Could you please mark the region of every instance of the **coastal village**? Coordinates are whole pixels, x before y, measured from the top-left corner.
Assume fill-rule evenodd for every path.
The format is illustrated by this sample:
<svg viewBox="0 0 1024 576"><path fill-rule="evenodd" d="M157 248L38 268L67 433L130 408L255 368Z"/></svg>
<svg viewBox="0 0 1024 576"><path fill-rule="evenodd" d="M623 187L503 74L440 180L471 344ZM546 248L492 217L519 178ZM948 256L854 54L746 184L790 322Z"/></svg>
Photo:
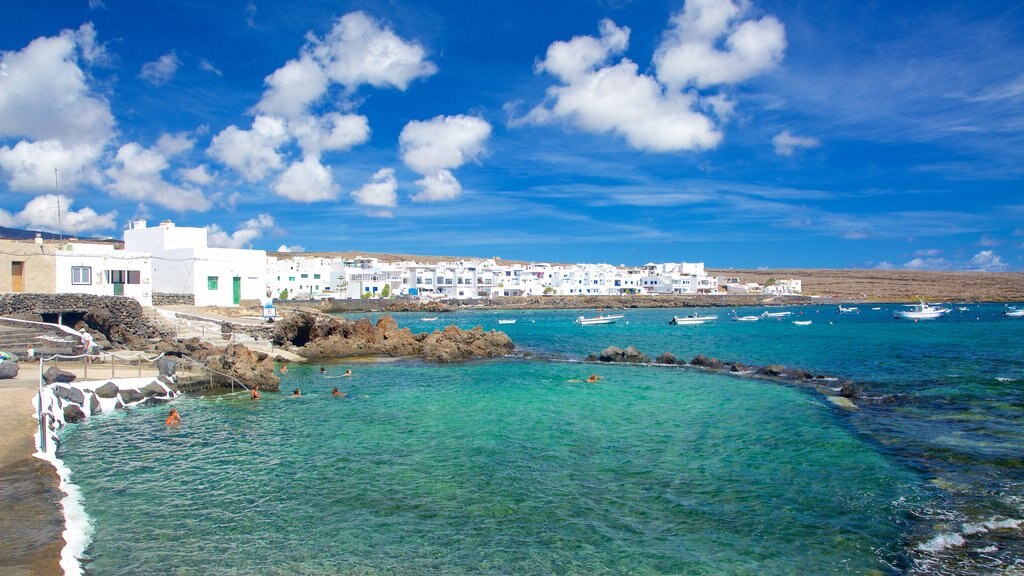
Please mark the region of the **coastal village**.
<svg viewBox="0 0 1024 576"><path fill-rule="evenodd" d="M167 304L189 304L197 306L236 306L245 301L259 301L268 306L275 300L340 300L402 298L425 301L444 300L465 301L503 297L550 296L703 295L747 294L798 295L803 291L800 278L772 279L764 284L741 283L740 278L711 275L702 263L651 263L636 267L595 264L509 263L497 258L431 262L405 261L386 262L373 256L345 258L297 253L271 253L261 250L210 247L206 228L176 226L169 219L150 227L145 220L134 220L124 233L123 241L65 239L44 239L40 233L28 239L0 239L0 291L52 294L87 294L131 297L144 306Z"/></svg>

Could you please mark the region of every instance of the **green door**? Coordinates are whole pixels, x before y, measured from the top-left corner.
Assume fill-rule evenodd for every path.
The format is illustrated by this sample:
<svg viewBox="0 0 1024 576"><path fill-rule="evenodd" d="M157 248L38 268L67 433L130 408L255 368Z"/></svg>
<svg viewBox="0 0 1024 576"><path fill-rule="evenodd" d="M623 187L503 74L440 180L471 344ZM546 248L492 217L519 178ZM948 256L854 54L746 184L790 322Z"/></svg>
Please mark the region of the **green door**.
<svg viewBox="0 0 1024 576"><path fill-rule="evenodd" d="M237 305L240 303L241 297L241 277L233 277L233 303Z"/></svg>
<svg viewBox="0 0 1024 576"><path fill-rule="evenodd" d="M112 283L113 291L113 295L118 296L124 296L124 283Z"/></svg>

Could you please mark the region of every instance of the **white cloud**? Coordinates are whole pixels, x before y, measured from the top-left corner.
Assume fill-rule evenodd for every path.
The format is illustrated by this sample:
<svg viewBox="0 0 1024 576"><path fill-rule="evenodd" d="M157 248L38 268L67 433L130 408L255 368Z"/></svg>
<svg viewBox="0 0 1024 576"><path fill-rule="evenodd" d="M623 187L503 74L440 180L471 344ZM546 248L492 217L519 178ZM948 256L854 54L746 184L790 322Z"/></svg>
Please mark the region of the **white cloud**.
<svg viewBox="0 0 1024 576"><path fill-rule="evenodd" d="M322 39L312 37L308 48L321 64L329 77L352 92L364 83L378 88L393 87L404 91L412 80L428 77L437 72L437 66L426 58L426 52L422 46L404 40L362 12L354 12L341 17L330 32Z"/></svg>
<svg viewBox="0 0 1024 576"><path fill-rule="evenodd" d="M288 253L305 252L305 247L298 245L294 245L290 246L286 245L280 245L277 250L277 252Z"/></svg>
<svg viewBox="0 0 1024 576"><path fill-rule="evenodd" d="M217 76L223 76L223 72L215 66L208 60L205 58L201 58L199 62L199 66L201 70L214 74Z"/></svg>
<svg viewBox="0 0 1024 576"><path fill-rule="evenodd" d="M947 259L939 257L918 257L906 262L902 267L913 270L947 270L953 267L952 263Z"/></svg>
<svg viewBox="0 0 1024 576"><path fill-rule="evenodd" d="M999 272L1007 270L1008 266L1001 258L990 250L985 250L977 253L967 262L966 267L972 270L977 270L989 272Z"/></svg>
<svg viewBox="0 0 1024 576"><path fill-rule="evenodd" d="M687 0L684 10L671 18L672 26L655 52L654 62L659 80L672 89L682 89L688 86L703 88L717 85L738 83L777 66L782 59L786 46L785 27L773 16L765 16L757 20L745 19L750 5L744 0L738 5L731 0Z"/></svg>
<svg viewBox="0 0 1024 576"><path fill-rule="evenodd" d="M85 144L77 144L67 148L58 140L42 140L33 142L21 141L12 148L6 146L0 147L0 171L6 175L8 188L13 191L26 191L30 192L53 191L58 184L55 177L59 177L59 186L61 190L73 190L83 184L97 184L101 181L96 165L102 154L101 146Z"/></svg>
<svg viewBox="0 0 1024 576"><path fill-rule="evenodd" d="M14 215L0 208L0 225L56 232L62 230L66 233L79 233L115 229L117 212L113 211L103 214L99 214L91 208L87 207L77 211L71 210L74 200L64 195L59 195L60 216L58 219L58 195L50 194L35 197L26 204L23 210Z"/></svg>
<svg viewBox="0 0 1024 576"><path fill-rule="evenodd" d="M995 238L986 235L981 237L978 242L978 245L984 247L993 247L1001 245L1003 243L1002 240Z"/></svg>
<svg viewBox="0 0 1024 576"><path fill-rule="evenodd" d="M304 54L297 60L291 60L264 79L267 87L256 109L262 113L290 118L304 114L308 106L322 97L328 89L329 79L319 63L309 54Z"/></svg>
<svg viewBox="0 0 1024 576"><path fill-rule="evenodd" d="M206 226L208 241L209 246L223 248L245 248L250 246L253 241L261 237L263 233L273 229L275 225L274 219L268 214L263 213L252 219L244 221L233 233L229 234L218 225L214 224Z"/></svg>
<svg viewBox="0 0 1024 576"><path fill-rule="evenodd" d="M168 156L176 156L193 149L194 145L194 141L186 133L170 134L164 133L159 138L156 144L155 148L162 153Z"/></svg>
<svg viewBox="0 0 1024 576"><path fill-rule="evenodd" d="M142 67L139 77L148 83L154 86L162 85L173 79L178 69L182 63L174 51L172 51L161 56L155 61L145 63Z"/></svg>
<svg viewBox="0 0 1024 576"><path fill-rule="evenodd" d="M178 173L181 178L196 185L204 186L210 184L216 178L216 174L211 172L208 165L203 164L187 169L183 168L178 170Z"/></svg>
<svg viewBox="0 0 1024 576"><path fill-rule="evenodd" d="M428 202L447 201L455 199L461 194L461 185L448 169L442 169L433 174L426 174L423 179L417 180L416 184L422 187L421 191L410 198L415 202Z"/></svg>
<svg viewBox="0 0 1024 576"><path fill-rule="evenodd" d="M280 196L294 201L307 203L322 201L334 200L340 191L339 187L334 183L331 169L322 165L317 157L310 156L305 158L301 161L292 163L278 178L271 187Z"/></svg>
<svg viewBox="0 0 1024 576"><path fill-rule="evenodd" d="M482 119L470 116L459 115L455 116L438 116L428 121L410 121L402 130L399 139L403 162L408 166L425 177L417 182L424 190L412 197L414 201L425 202L451 200L458 197L461 192L461 186L449 169L461 167L466 162L475 160L484 153L486 141L491 133L491 125Z"/></svg>
<svg viewBox="0 0 1024 576"><path fill-rule="evenodd" d="M371 181L350 194L358 204L366 206L387 207L395 207L397 203L397 189L398 185L394 169L390 168L384 168L379 170L372 176Z"/></svg>
<svg viewBox="0 0 1024 576"><path fill-rule="evenodd" d="M943 251L939 249L921 249L914 252L914 256L919 257L932 257L940 255Z"/></svg>
<svg viewBox="0 0 1024 576"><path fill-rule="evenodd" d="M887 261L881 261L873 268L880 270L890 270L895 268L893 264Z"/></svg>
<svg viewBox="0 0 1024 576"><path fill-rule="evenodd" d="M257 116L253 122L251 130L242 130L232 124L213 138L207 154L238 172L247 180L251 182L262 180L272 171L279 169L283 166L283 161L277 149L289 140L285 123L279 118L268 116Z"/></svg>
<svg viewBox="0 0 1024 576"><path fill-rule="evenodd" d="M1 53L5 74L0 75L0 137L19 137L31 140L57 140L66 148L81 145L101 147L113 136L115 122L107 100L92 93L87 83L87 76L77 64L76 40L93 36L87 31L64 30L59 36L37 38L21 51Z"/></svg>
<svg viewBox="0 0 1024 576"><path fill-rule="evenodd" d="M108 65L112 63L113 58L107 50L105 44L96 42L96 31L92 22L87 22L80 27L74 34L75 41L81 52L83 60L89 65Z"/></svg>
<svg viewBox="0 0 1024 576"><path fill-rule="evenodd" d="M809 137L793 136L787 129L772 138L772 143L776 154L786 156L792 156L798 148L813 148L820 145L819 140Z"/></svg>
<svg viewBox="0 0 1024 576"><path fill-rule="evenodd" d="M474 160L485 151L484 145L491 132L491 126L483 119L471 116L458 115L454 116L438 116L428 121L410 121L403 129L399 138L403 161L411 168L422 174L428 174L440 169L459 167L468 161Z"/></svg>
<svg viewBox="0 0 1024 576"><path fill-rule="evenodd" d="M600 24L601 37L579 36L567 42L557 41L549 47L545 59L537 64L535 69L553 74L564 84L548 88L546 102L535 107L522 119L513 120L512 124L527 123L541 124L561 120L592 133L612 133L624 137L631 146L638 149L660 152L713 148L721 141L722 134L708 117L695 110L699 100L696 94L667 91L654 77L639 73L638 66L627 58L621 58L617 64L604 65L611 57L621 54L627 46L630 30L605 19ZM726 99L719 98L709 103L723 116L731 110Z"/></svg>
<svg viewBox="0 0 1024 576"><path fill-rule="evenodd" d="M120 147L113 163L105 172L110 181L107 187L112 195L148 203L155 203L177 211L207 211L211 205L201 190L190 185L176 185L164 180L163 173L169 166L169 155L157 147L146 149L135 143L130 143Z"/></svg>
<svg viewBox="0 0 1024 576"><path fill-rule="evenodd" d="M297 141L305 156L317 156L323 151L338 151L347 150L368 140L370 135L370 130L367 117L361 115L332 112L318 117L310 116L305 116L289 121L287 127L289 132Z"/></svg>

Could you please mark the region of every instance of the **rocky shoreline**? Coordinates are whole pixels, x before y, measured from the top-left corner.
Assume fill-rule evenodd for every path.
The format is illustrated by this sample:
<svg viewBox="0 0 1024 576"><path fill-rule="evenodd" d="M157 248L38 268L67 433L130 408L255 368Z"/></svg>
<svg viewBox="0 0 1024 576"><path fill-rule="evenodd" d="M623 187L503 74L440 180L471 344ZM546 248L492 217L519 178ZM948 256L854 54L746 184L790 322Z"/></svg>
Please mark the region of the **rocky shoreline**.
<svg viewBox="0 0 1024 576"><path fill-rule="evenodd" d="M876 397L869 397L864 394L863 387L850 380L823 374L815 374L802 369L775 364L761 366L749 365L735 361L718 359L699 354L689 361L677 358L669 352L665 352L653 360L633 346L623 349L612 345L597 353L591 353L586 360L593 363L626 363L684 367L748 378L767 380L812 389L823 395L831 402L841 408L852 410L856 409L855 401L877 403L888 403L896 401L896 397L891 395Z"/></svg>

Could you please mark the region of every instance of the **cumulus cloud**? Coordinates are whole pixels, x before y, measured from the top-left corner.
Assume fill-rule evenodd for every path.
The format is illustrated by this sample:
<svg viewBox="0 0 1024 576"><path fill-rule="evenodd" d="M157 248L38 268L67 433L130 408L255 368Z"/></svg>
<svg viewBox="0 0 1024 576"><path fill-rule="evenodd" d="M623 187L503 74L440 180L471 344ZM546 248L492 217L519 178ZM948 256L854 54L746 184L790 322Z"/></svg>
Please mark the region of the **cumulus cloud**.
<svg viewBox="0 0 1024 576"><path fill-rule="evenodd" d="M939 249L921 249L915 251L914 254L915 257L932 257L940 255L943 251Z"/></svg>
<svg viewBox="0 0 1024 576"><path fill-rule="evenodd" d="M169 157L174 156L158 146L147 149L136 143L130 143L120 147L112 164L104 173L110 180L106 187L113 195L142 202L155 203L177 211L207 211L210 207L210 203L201 190L189 184L177 185L164 180L163 172L170 167ZM170 145L164 142L172 150L181 144Z"/></svg>
<svg viewBox="0 0 1024 576"><path fill-rule="evenodd" d="M340 18L329 33L322 39L312 38L309 48L331 79L352 91L362 84L368 84L377 88L393 87L404 91L414 79L429 77L437 72L436 64L426 59L425 49L418 44L405 41L380 23L361 12L352 12Z"/></svg>
<svg viewBox="0 0 1024 576"><path fill-rule="evenodd" d="M62 230L67 233L79 233L113 229L116 225L117 212L113 211L103 214L99 214L91 208L87 207L77 211L71 209L75 200L64 195L59 195L49 194L36 197L29 201L21 211L14 215L0 208L0 225L4 226L33 229L55 232ZM58 204L60 209L60 216L58 219Z"/></svg>
<svg viewBox="0 0 1024 576"><path fill-rule="evenodd" d="M101 146L89 144L75 144L67 147L59 140L42 140L33 142L25 141L18 142L13 148L6 146L0 147L0 169L6 177L8 188L13 191L30 192L53 191L58 184L62 190L75 190L80 184L98 184L100 180L100 171L95 167L103 152Z"/></svg>
<svg viewBox="0 0 1024 576"><path fill-rule="evenodd" d="M700 88L741 82L777 66L782 59L787 44L784 26L775 18L769 15L756 20L747 18L751 6L744 0L738 4L730 0L687 0L683 11L673 16L670 28L654 54L654 62L659 80L671 89L681 89L691 85Z"/></svg>
<svg viewBox="0 0 1024 576"><path fill-rule="evenodd" d="M173 79L178 69L182 63L174 51L172 51L161 56L155 61L145 63L140 72L139 77L148 83L154 86L162 85Z"/></svg>
<svg viewBox="0 0 1024 576"><path fill-rule="evenodd" d="M798 148L813 148L820 145L819 140L809 137L794 136L787 129L772 138L772 143L776 154L784 156L792 156Z"/></svg>
<svg viewBox="0 0 1024 576"><path fill-rule="evenodd" d="M289 140L284 121L278 118L267 116L258 116L254 119L251 130L243 130L233 125L227 128L213 138L207 154L241 174L245 179L251 182L262 180L272 171L279 169L283 166L283 160L277 149Z"/></svg>
<svg viewBox="0 0 1024 576"><path fill-rule="evenodd" d="M305 156L317 156L323 151L340 151L347 150L368 140L370 135L370 130L367 117L355 114L342 114L335 112L330 112L319 117L311 116L304 116L291 121L287 124L289 132L297 141Z"/></svg>
<svg viewBox="0 0 1024 576"><path fill-rule="evenodd" d="M671 152L715 148L724 136L714 120L725 123L732 115L736 104L722 89L750 78L777 65L781 61L786 44L784 27L770 15L755 20L748 17L749 5L745 1L738 5L730 0L688 0L682 12L675 15L654 54L655 76L641 73L638 65L622 55L628 46L630 30L606 19L600 23L600 37L578 36L568 41L556 41L550 45L543 60L537 63L535 70L555 76L562 83L547 89L545 102L533 108L522 118L513 118L509 124L565 122L590 133L619 135L633 148L655 152ZM713 87L718 88L716 93L700 92Z"/></svg>
<svg viewBox="0 0 1024 576"><path fill-rule="evenodd" d="M421 179L416 181L417 185L421 186L422 190L410 198L415 202L432 202L453 200L461 194L461 185L448 169L439 170L432 174L427 174Z"/></svg>
<svg viewBox="0 0 1024 576"><path fill-rule="evenodd" d="M428 121L410 121L402 130L399 139L403 162L408 166L425 177L417 182L424 190L411 198L415 201L429 202L455 199L461 192L461 186L450 170L461 166L466 162L475 160L485 152L485 144L491 133L491 125L481 118L462 115L450 116L438 116Z"/></svg>
<svg viewBox="0 0 1024 576"><path fill-rule="evenodd" d="M197 185L202 186L208 185L216 178L216 174L211 172L209 166L205 164L201 164L191 168L183 168L178 170L178 174L182 179Z"/></svg>
<svg viewBox="0 0 1024 576"><path fill-rule="evenodd" d="M947 259L940 257L917 257L903 264L903 268L914 270L947 270L953 267L953 264Z"/></svg>
<svg viewBox="0 0 1024 576"><path fill-rule="evenodd" d="M310 54L304 54L299 59L290 61L265 78L267 88L256 108L263 113L291 118L304 114L308 106L322 97L328 89L329 78L319 63Z"/></svg>
<svg viewBox="0 0 1024 576"><path fill-rule="evenodd" d="M537 64L536 71L555 75L563 84L548 88L546 102L534 107L524 118L513 120L512 124L527 123L543 124L562 120L591 133L613 133L625 138L630 145L637 149L661 152L711 148L721 141L722 135L710 118L695 110L698 98L694 93L669 92L653 77L640 73L637 64L624 57L614 64L606 65L609 59L622 53L627 47L630 30L606 19L600 23L600 37L578 36L567 42L558 40L549 47L545 59Z"/></svg>
<svg viewBox="0 0 1024 576"><path fill-rule="evenodd" d="M969 269L990 272L999 272L1007 270L1008 266L1000 257L990 250L985 250L977 253L968 261L966 267Z"/></svg>
<svg viewBox="0 0 1024 576"><path fill-rule="evenodd" d="M274 192L283 197L294 201L306 203L321 201L334 200L340 191L339 187L334 183L331 169L321 164L319 158L310 156L300 161L292 163L277 179L272 186Z"/></svg>
<svg viewBox="0 0 1024 576"><path fill-rule="evenodd" d="M305 247L298 245L280 245L277 250L277 252L288 253L305 252Z"/></svg>
<svg viewBox="0 0 1024 576"><path fill-rule="evenodd" d="M100 95L92 93L87 83L87 77L78 64L79 47L75 41L94 37L94 31L77 31L65 30L59 36L37 38L20 51L1 53L5 74L0 75L0 137L24 138L29 141L52 140L60 142L66 148L83 145L101 146L113 136L115 122L108 101ZM82 50L96 51L94 42Z"/></svg>
<svg viewBox="0 0 1024 576"><path fill-rule="evenodd" d="M108 65L112 63L113 58L106 48L105 44L96 42L96 31L92 22L87 22L80 27L74 34L75 41L81 53L83 60L89 65Z"/></svg>
<svg viewBox="0 0 1024 576"><path fill-rule="evenodd" d="M395 207L397 203L397 189L398 185L394 169L390 168L384 168L377 171L372 177L370 182L350 194L358 204L366 206L385 207Z"/></svg>
<svg viewBox="0 0 1024 576"><path fill-rule="evenodd" d="M214 224L206 226L208 241L208 246L222 248L245 248L250 246L253 241L261 237L264 232L272 230L275 225L274 219L268 214L263 213L252 219L244 221L233 233L229 234L218 225Z"/></svg>

